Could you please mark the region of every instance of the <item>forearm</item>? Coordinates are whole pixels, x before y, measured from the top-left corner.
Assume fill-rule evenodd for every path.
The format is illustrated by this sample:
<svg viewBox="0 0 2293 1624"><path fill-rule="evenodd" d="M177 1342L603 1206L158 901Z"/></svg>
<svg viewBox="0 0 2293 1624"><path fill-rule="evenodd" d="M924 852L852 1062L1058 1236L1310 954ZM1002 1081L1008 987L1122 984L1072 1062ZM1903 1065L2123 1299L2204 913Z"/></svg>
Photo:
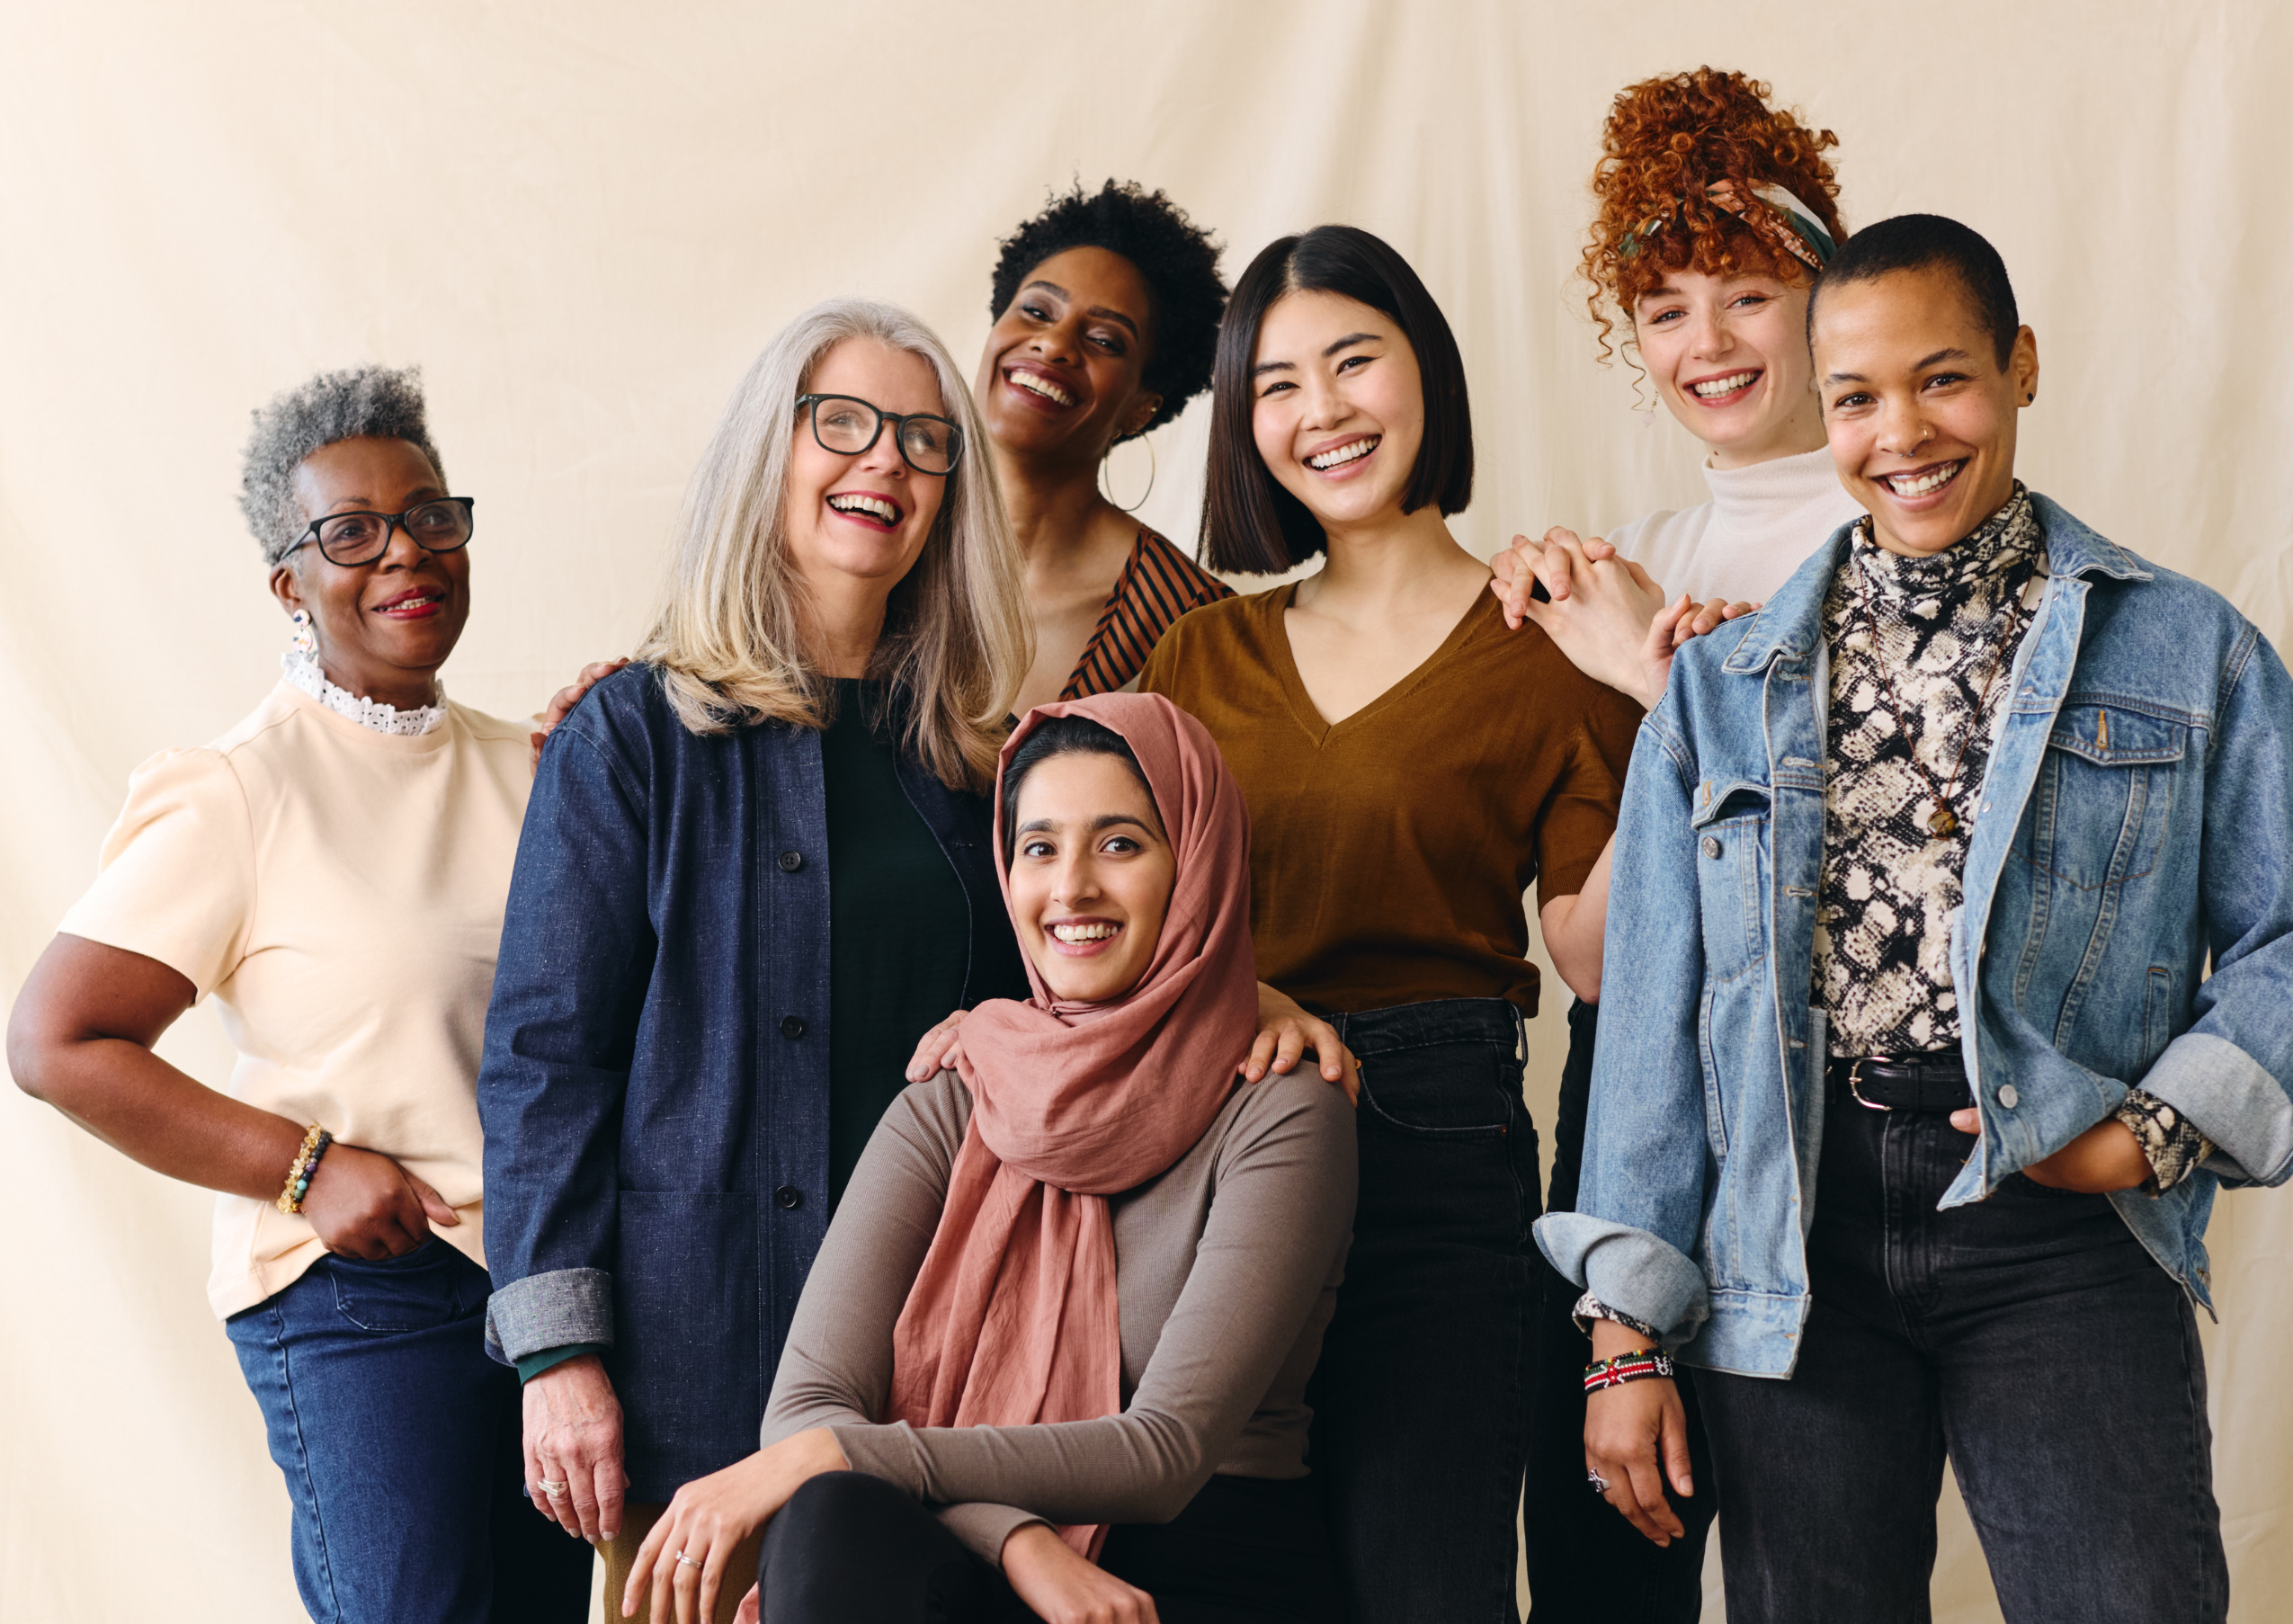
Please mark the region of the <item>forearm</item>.
<svg viewBox="0 0 2293 1624"><path fill-rule="evenodd" d="M228 1193L265 1200L275 1198L305 1135L306 1125L229 1098L202 1084L138 1044L125 1039L94 1039L56 1045L41 1057L25 1084L30 1091L99 1138L140 1164L167 1176Z"/></svg>
<svg viewBox="0 0 2293 1624"><path fill-rule="evenodd" d="M853 1468L883 1479L923 1500L943 1504L986 1503L1014 1506L1058 1523L1160 1523L1177 1514L1215 1468L1201 1432L1180 1417L1136 1412L1089 1421L1013 1426L915 1428L896 1424L846 1423L829 1428Z"/></svg>
<svg viewBox="0 0 2293 1624"><path fill-rule="evenodd" d="M1548 902L1539 909L1539 924L1546 950L1562 980L1584 1001L1596 1004L1600 997L1605 932L1614 843L1612 835L1578 894Z"/></svg>

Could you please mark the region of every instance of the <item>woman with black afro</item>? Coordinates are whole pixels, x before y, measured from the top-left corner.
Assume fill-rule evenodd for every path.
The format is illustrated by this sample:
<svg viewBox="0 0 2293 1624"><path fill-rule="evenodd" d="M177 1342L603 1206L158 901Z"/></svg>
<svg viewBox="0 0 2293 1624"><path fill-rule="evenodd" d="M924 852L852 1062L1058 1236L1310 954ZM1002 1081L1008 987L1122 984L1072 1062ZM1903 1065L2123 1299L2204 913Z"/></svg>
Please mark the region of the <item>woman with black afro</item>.
<svg viewBox="0 0 2293 1624"><path fill-rule="evenodd" d="M1164 629L1184 611L1232 593L1164 538L1138 522L1102 490L1103 468L1113 445L1160 427L1209 386L1217 333L1228 291L1218 275L1218 245L1162 193L1110 179L1094 193L1076 185L1004 238L991 285L992 328L973 384L1004 496L1025 561L1027 596L1038 647L1015 709L1128 688Z"/></svg>

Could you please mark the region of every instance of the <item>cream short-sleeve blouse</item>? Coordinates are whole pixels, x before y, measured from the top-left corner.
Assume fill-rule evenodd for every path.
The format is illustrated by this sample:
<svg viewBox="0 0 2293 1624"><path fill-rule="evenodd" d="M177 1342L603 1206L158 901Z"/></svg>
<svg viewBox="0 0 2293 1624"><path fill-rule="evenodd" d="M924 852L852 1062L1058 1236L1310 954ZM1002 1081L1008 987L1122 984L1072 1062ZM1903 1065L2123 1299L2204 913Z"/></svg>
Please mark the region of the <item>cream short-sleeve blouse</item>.
<svg viewBox="0 0 2293 1624"><path fill-rule="evenodd" d="M395 1158L436 1188L463 1220L436 1233L482 1265L481 1133L474 1092L506 896L531 781L527 728L448 701L444 724L422 736L391 736L358 725L282 681L249 717L207 747L163 751L133 772L127 805L105 841L99 876L58 930L167 963L218 1004L238 1056L228 1090L236 1098ZM256 1305L299 1278L325 1251L308 1221L259 1200L217 1194L209 1299L219 1317Z"/></svg>

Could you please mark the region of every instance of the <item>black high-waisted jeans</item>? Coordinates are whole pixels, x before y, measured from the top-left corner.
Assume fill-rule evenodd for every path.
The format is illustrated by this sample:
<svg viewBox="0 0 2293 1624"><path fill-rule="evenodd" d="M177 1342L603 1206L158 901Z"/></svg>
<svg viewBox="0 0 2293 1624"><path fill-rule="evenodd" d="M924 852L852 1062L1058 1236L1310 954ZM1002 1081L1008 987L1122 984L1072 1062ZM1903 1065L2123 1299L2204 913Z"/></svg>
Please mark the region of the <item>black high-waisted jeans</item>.
<svg viewBox="0 0 2293 1624"><path fill-rule="evenodd" d="M1703 1555L1718 1505L1694 1378L1682 1367L1677 1382L1686 1412L1695 1495L1686 1498L1666 1492L1685 1532L1665 1548L1657 1548L1587 1485L1583 1442L1586 1407L1581 1371L1591 1357L1589 1339L1574 1323L1572 1310L1582 1290L1540 1258L1543 1299L1539 1333L1540 1356L1523 1506L1531 1619L1537 1624L1572 1624L1613 1612L1640 1624L1692 1624L1701 1614ZM1553 1126L1553 1164L1547 1205L1550 1211L1575 1209L1598 1022L1598 1005L1577 1001L1568 1012L1570 1043Z"/></svg>
<svg viewBox="0 0 2293 1624"><path fill-rule="evenodd" d="M1936 1542L1935 1508L1946 1459L1955 1470L2007 1620L2018 1624L2214 1624L2226 1617L2227 1576L2211 1478L2204 1370L2190 1303L2101 1196L2054 1191L2014 1174L1985 1201L1938 1212L1935 1205L1975 1145L1939 1111L1871 1111L1835 1091L1826 1111L1809 1256L1813 1303L1796 1369L1788 1381L1697 1371L1715 1461L1729 1619L1772 1624L1926 1624Z"/></svg>
<svg viewBox="0 0 2293 1624"><path fill-rule="evenodd" d="M1514 1512L1522 1481L1539 1290L1531 1227L1539 1211L1538 1142L1521 1096L1521 1016L1500 1000L1441 1000L1332 1018L1362 1066L1359 1112L1360 1199L1344 1280L1308 1396L1315 1411L1310 1462L1323 1486L1341 1568L1360 1624L1510 1624L1516 1620Z"/></svg>
<svg viewBox="0 0 2293 1624"><path fill-rule="evenodd" d="M1031 1624L1035 1619L995 1568L962 1546L927 1508L893 1486L859 1472L817 1476L803 1486L769 1526L760 1554L758 1575L762 1624ZM1325 1624L1342 1605L1311 1479L1275 1480L1216 1476L1170 1524L1114 1526L1101 1553L1102 1568L1153 1596L1162 1624Z"/></svg>

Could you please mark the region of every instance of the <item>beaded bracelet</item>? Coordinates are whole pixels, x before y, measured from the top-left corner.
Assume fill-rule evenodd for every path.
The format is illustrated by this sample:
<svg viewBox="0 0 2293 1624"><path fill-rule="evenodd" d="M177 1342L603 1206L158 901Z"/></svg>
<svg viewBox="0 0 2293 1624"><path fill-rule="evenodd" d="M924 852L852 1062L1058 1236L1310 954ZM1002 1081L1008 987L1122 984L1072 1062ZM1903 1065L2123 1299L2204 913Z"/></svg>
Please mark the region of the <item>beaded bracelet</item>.
<svg viewBox="0 0 2293 1624"><path fill-rule="evenodd" d="M1671 1379L1675 1373L1673 1358L1660 1349L1652 1347L1590 1364L1585 1369L1584 1386L1587 1394L1634 1380L1653 1378Z"/></svg>
<svg viewBox="0 0 2293 1624"><path fill-rule="evenodd" d="M284 1188L274 1204L281 1213L290 1216L299 1214L317 1163L334 1141L332 1134L314 1123L308 1130L288 1174Z"/></svg>

